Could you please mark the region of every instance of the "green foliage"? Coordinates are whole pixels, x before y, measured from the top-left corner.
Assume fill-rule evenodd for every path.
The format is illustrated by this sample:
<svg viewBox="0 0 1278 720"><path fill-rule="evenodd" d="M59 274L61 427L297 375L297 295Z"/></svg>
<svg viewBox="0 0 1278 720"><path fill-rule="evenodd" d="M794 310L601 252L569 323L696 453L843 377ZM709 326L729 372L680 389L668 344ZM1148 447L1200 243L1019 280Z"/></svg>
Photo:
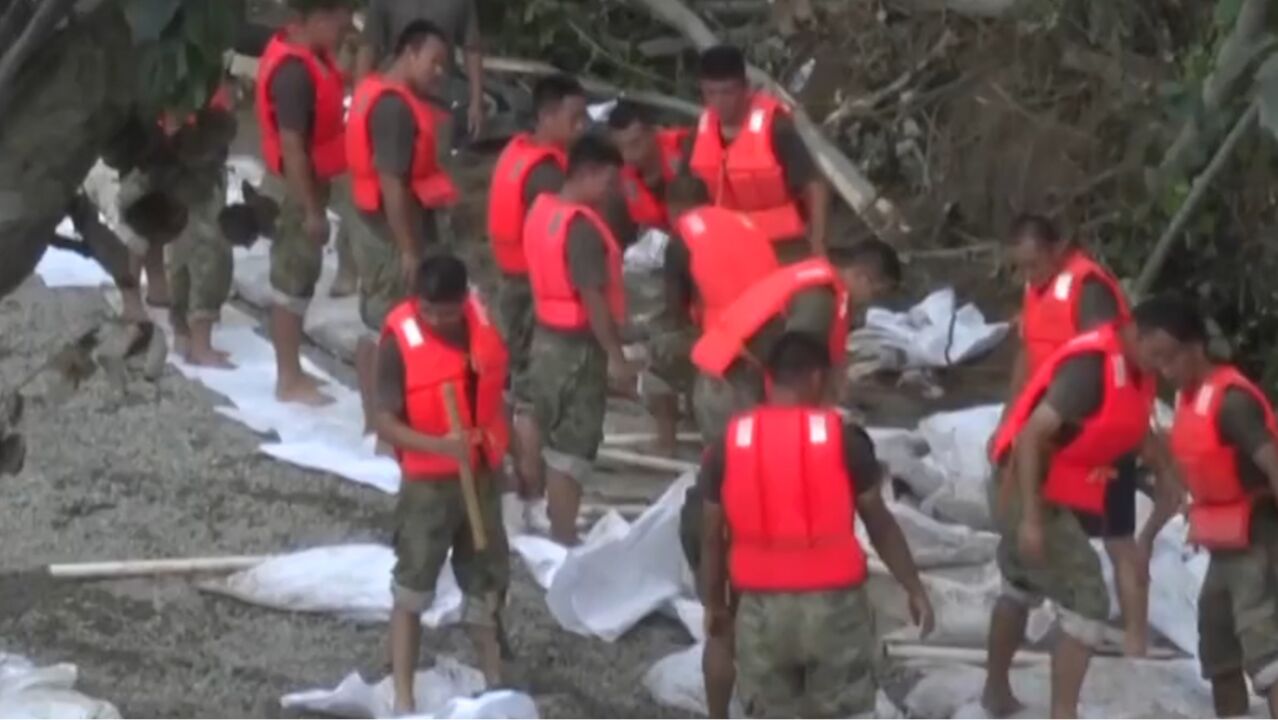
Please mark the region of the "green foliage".
<svg viewBox="0 0 1278 720"><path fill-rule="evenodd" d="M154 115L165 110L186 114L202 107L215 89L221 78L224 52L230 47L244 16L244 0L124 0L125 8L139 52L138 64L142 111Z"/></svg>

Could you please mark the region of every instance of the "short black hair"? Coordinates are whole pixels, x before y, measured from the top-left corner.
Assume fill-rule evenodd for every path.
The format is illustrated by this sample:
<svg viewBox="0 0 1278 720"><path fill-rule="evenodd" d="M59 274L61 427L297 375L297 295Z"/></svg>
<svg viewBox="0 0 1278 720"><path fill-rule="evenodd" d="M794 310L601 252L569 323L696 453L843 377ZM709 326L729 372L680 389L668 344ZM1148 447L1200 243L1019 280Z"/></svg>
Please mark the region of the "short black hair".
<svg viewBox="0 0 1278 720"><path fill-rule="evenodd" d="M449 41L442 29L434 23L423 19L418 19L409 23L399 35L395 47L395 57L402 56L407 50L419 50L429 39L434 38L448 46Z"/></svg>
<svg viewBox="0 0 1278 720"><path fill-rule="evenodd" d="M635 102L620 98L609 114L608 119L608 126L614 130L624 130L637 123L650 124L647 110Z"/></svg>
<svg viewBox="0 0 1278 720"><path fill-rule="evenodd" d="M702 180L688 172L681 172L671 179L666 188L666 201L668 205L678 205L697 206L708 204L711 199L708 188Z"/></svg>
<svg viewBox="0 0 1278 720"><path fill-rule="evenodd" d="M746 80L746 65L744 56L740 49L731 45L717 45L707 49L701 53L698 66L698 78L704 80Z"/></svg>
<svg viewBox="0 0 1278 720"><path fill-rule="evenodd" d="M352 9L352 0L288 0L288 6L294 11L304 16L308 16L315 13L342 10L348 10Z"/></svg>
<svg viewBox="0 0 1278 720"><path fill-rule="evenodd" d="M769 354L767 362L768 373L773 382L786 385L804 380L815 372L828 372L832 366L829 348L826 343L805 332L789 331L780 337Z"/></svg>
<svg viewBox="0 0 1278 720"><path fill-rule="evenodd" d="M566 99L570 97L585 97L585 90L577 79L567 74L554 74L539 79L535 84L533 90L533 107L536 117L555 108Z"/></svg>
<svg viewBox="0 0 1278 720"><path fill-rule="evenodd" d="M1147 299L1133 310L1133 318L1140 332L1163 331L1180 343L1206 345L1208 341L1208 335L1205 319L1195 304L1183 298L1167 295Z"/></svg>
<svg viewBox="0 0 1278 720"><path fill-rule="evenodd" d="M864 268L876 274L894 286L900 285L903 278L903 266L898 252L889 244L877 238L869 238L848 246L830 248L828 252L832 264L839 267L855 266Z"/></svg>
<svg viewBox="0 0 1278 720"><path fill-rule="evenodd" d="M1045 216L1034 214L1026 213L1017 216L1012 222L1009 233L1009 241L1016 242L1023 238L1030 238L1050 246L1055 246L1061 241L1061 237L1052 221Z"/></svg>
<svg viewBox="0 0 1278 720"><path fill-rule="evenodd" d="M423 260L419 267L416 280L416 293L422 299L432 303L458 303L464 301L469 291L467 268L461 260L452 254L433 254Z"/></svg>
<svg viewBox="0 0 1278 720"><path fill-rule="evenodd" d="M619 151L612 142L594 133L588 133L577 140L569 150L567 174L572 177L585 170L596 169L603 167L622 167L623 161Z"/></svg>

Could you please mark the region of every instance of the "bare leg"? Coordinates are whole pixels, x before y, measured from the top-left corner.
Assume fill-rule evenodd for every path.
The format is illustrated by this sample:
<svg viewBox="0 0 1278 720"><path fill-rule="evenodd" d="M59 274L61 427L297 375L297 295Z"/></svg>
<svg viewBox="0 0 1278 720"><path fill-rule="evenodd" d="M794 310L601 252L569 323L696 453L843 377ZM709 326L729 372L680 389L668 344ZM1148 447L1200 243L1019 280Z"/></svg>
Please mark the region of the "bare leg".
<svg viewBox="0 0 1278 720"><path fill-rule="evenodd" d="M413 682L418 660L421 635L420 617L418 613L397 607L392 609L390 636L392 671L394 690L394 710L397 715L410 714L416 711L416 706Z"/></svg>
<svg viewBox="0 0 1278 720"><path fill-rule="evenodd" d="M519 496L525 500L531 500L542 496L545 491L544 467L541 456L541 446L539 430L531 411L516 411L514 418L513 448L516 460L516 470L518 474Z"/></svg>
<svg viewBox="0 0 1278 720"><path fill-rule="evenodd" d="M1278 718L1278 683L1270 686L1266 694L1268 710L1271 718ZM1244 714L1246 710L1246 705L1243 711L1239 714Z"/></svg>
<svg viewBox="0 0 1278 720"><path fill-rule="evenodd" d="M358 341L356 351L355 363L365 422L364 433L368 434L373 432L373 417L374 397L376 390L376 370L378 349L376 344L370 338L364 337Z"/></svg>
<svg viewBox="0 0 1278 720"><path fill-rule="evenodd" d="M655 452L666 457L674 457L677 449L677 427L679 416L679 409L678 396L674 394L660 394L648 397L648 409L655 422L656 432Z"/></svg>
<svg viewBox="0 0 1278 720"><path fill-rule="evenodd" d="M229 359L229 354L215 349L212 344L212 330L214 323L209 317L189 320L190 333L185 354L187 361L194 365L232 369L236 367Z"/></svg>
<svg viewBox="0 0 1278 720"><path fill-rule="evenodd" d="M992 717L1007 717L1020 711L1024 706L1013 694L1010 684L1010 668L1017 649L1024 640L1028 618L1028 608L1001 596L996 602L991 618L987 653L987 675L981 703Z"/></svg>
<svg viewBox="0 0 1278 720"><path fill-rule="evenodd" d="M548 506L548 513L551 525L551 538L561 544L569 547L577 545L579 541L576 526L582 492L579 483L567 474L547 466L545 471Z"/></svg>
<svg viewBox="0 0 1278 720"><path fill-rule="evenodd" d="M165 266L163 246L151 245L147 250L144 260L147 286L146 299L147 304L156 307L166 307L170 305L171 298Z"/></svg>
<svg viewBox="0 0 1278 720"><path fill-rule="evenodd" d="M122 319L131 322L144 322L148 317L143 303L141 291L138 286L128 287L119 287L122 304Z"/></svg>
<svg viewBox="0 0 1278 720"><path fill-rule="evenodd" d="M1105 547L1113 565L1120 608L1124 619L1124 653L1130 657L1142 657L1146 654L1148 642L1148 600L1149 584L1147 567L1142 567L1137 547L1133 538L1110 538L1105 541Z"/></svg>
<svg viewBox="0 0 1278 720"><path fill-rule="evenodd" d="M702 666L707 702L708 718L728 718L731 699L735 683L734 633L730 632L723 636L707 638L703 653Z"/></svg>
<svg viewBox="0 0 1278 720"><path fill-rule="evenodd" d="M1211 678L1212 694L1215 712L1218 717L1222 718L1243 716L1247 714L1249 707L1248 687L1242 671L1238 671ZM1274 698L1276 685L1269 691L1271 717L1274 715L1275 707Z"/></svg>
<svg viewBox="0 0 1278 720"><path fill-rule="evenodd" d="M1051 667L1051 717L1056 718L1077 718L1078 702L1082 686L1092 653L1090 648L1067 633L1061 633L1052 656Z"/></svg>
<svg viewBox="0 0 1278 720"><path fill-rule="evenodd" d="M472 642L475 648L488 689L501 687L503 680L503 674L501 646L498 637L498 630L495 625L487 626L471 625L469 629Z"/></svg>
<svg viewBox="0 0 1278 720"><path fill-rule="evenodd" d="M320 391L318 382L301 369L300 352L303 330L303 317L279 305L272 307L271 328L277 367L276 398L282 402L292 402L317 407L331 404L334 400Z"/></svg>

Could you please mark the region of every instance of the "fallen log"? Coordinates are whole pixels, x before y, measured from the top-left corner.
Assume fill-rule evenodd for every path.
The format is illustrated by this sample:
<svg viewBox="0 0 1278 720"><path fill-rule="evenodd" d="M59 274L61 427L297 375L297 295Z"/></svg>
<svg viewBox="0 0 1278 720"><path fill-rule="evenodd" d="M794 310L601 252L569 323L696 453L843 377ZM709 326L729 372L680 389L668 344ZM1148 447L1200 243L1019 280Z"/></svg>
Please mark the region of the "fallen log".
<svg viewBox="0 0 1278 720"><path fill-rule="evenodd" d="M790 106L796 129L815 160L836 191L857 213L877 235L887 242L898 245L909 235L910 228L894 202L883 197L870 180L831 142L827 139L789 92L766 73L754 66L747 66L751 78ZM690 39L698 49L704 50L719 43L719 39L702 18L680 0L631 0L646 8L653 15Z"/></svg>
<svg viewBox="0 0 1278 720"><path fill-rule="evenodd" d="M696 471L700 465L695 463L611 448L601 448L597 454L598 460L606 462L625 465L662 472L669 472L682 473Z"/></svg>
<svg viewBox="0 0 1278 720"><path fill-rule="evenodd" d="M150 560L133 560L53 564L47 566L51 577L73 579L98 579L118 577L205 573L225 573L248 569L268 560L270 556L230 556Z"/></svg>

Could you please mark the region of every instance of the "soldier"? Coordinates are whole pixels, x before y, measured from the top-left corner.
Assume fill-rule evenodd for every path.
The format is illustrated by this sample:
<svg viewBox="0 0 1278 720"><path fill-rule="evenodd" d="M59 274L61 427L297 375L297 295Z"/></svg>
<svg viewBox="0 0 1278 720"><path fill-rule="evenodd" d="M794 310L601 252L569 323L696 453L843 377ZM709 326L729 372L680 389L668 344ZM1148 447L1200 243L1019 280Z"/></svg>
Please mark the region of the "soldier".
<svg viewBox="0 0 1278 720"><path fill-rule="evenodd" d="M1005 584L991 618L984 705L993 716L1005 717L1022 707L1010 690L1009 670L1017 648L1023 640L1029 609L1046 597L1058 605L1061 631L1052 655L1051 716L1076 717L1079 694L1093 649L1102 642L1110 603L1097 558L1078 515L1103 512L1111 468L1117 459L1140 450L1159 475L1160 492L1141 536L1155 538L1180 503L1168 455L1149 427L1156 383L1151 358L1138 350L1135 328L1119 320L1074 338L1044 360L1017 395L991 443L996 480L990 484L992 512L1002 535L996 559Z"/></svg>
<svg viewBox="0 0 1278 720"><path fill-rule="evenodd" d="M392 583L393 605L390 634L396 714L411 714L417 710L412 684L419 654L421 613L431 605L437 579L451 552L453 570L464 595L463 622L469 625L489 688L500 684L502 669L498 633L499 611L508 583L508 545L501 519L499 495L492 473L501 464L509 434L502 399L508 360L503 342L476 294L469 291L465 264L451 255L435 255L425 260L416 275L414 296L390 310L378 351L376 428L382 440L395 449L403 477L395 514L395 564ZM463 462L473 469L487 547L477 550L464 504L459 475ZM447 407L451 385L464 428L451 427Z"/></svg>
<svg viewBox="0 0 1278 720"><path fill-rule="evenodd" d="M357 349L357 365L367 421L371 419L370 400L375 381L376 337L390 308L407 295L424 254L441 249L436 210L456 202L458 193L450 177L438 166L436 148L439 113L426 98L438 81L447 58L448 44L442 32L428 21L415 21L406 27L400 37L393 61L383 74L369 74L360 83L353 100L347 136L348 159L352 177L353 200L360 213L354 238L360 254L360 316L372 336L362 338Z"/></svg>
<svg viewBox="0 0 1278 720"><path fill-rule="evenodd" d="M487 226L495 263L499 273L497 296L498 319L511 356L511 403L514 415L515 441L521 495L526 499L540 493L541 478L540 442L533 416L528 376L529 355L533 332L533 301L523 243L525 218L534 201L542 194L558 192L564 182L568 146L584 132L588 118L584 91L576 80L567 76L557 75L539 79L533 91L534 128L532 132L518 134L507 144L494 167L489 195Z"/></svg>
<svg viewBox="0 0 1278 720"><path fill-rule="evenodd" d="M669 230L673 221L666 208L667 185L674 180L680 168L682 151L690 132L685 128L654 128L648 121L642 109L635 103L622 99L618 101L607 118L611 137L621 153L625 163L621 172L622 190L631 219L639 227L651 227Z"/></svg>
<svg viewBox="0 0 1278 720"><path fill-rule="evenodd" d="M1203 676L1211 682L1216 713L1220 717L1246 716L1249 706L1246 676L1257 693L1267 700L1270 717L1278 717L1278 584L1273 570L1278 564L1278 429L1272 404L1261 390L1231 365L1213 362L1207 354L1208 336L1203 318L1194 305L1169 298L1155 298L1139 305L1133 312L1143 346L1178 391L1170 445L1192 499L1188 512L1189 542L1208 549L1211 559L1198 602L1199 654Z"/></svg>
<svg viewBox="0 0 1278 720"><path fill-rule="evenodd" d="M602 439L609 377L620 383L633 382L637 369L623 354L619 330L626 319L620 243L599 212L617 178L622 159L610 142L586 135L575 143L569 155L566 180L560 193L544 193L535 200L525 223L524 242L536 318L529 372L537 425L545 445L542 452L547 471L547 496L552 538L568 547L577 543L576 523L583 486L589 482L595 456Z"/></svg>
<svg viewBox="0 0 1278 720"><path fill-rule="evenodd" d="M701 589L709 638L735 635L742 696L749 717L853 717L873 712L876 694L874 667L877 645L870 602L862 586L867 576L866 555L855 534L855 519L860 516L875 551L907 593L910 614L924 636L931 632L934 613L901 530L885 504L880 486L881 473L870 438L857 426L845 423L825 398L832 366L826 344L805 333L788 333L778 340L767 363L772 385L764 405L736 416L728 426L725 441L710 447L699 477L703 504Z"/></svg>
<svg viewBox="0 0 1278 720"><path fill-rule="evenodd" d="M720 45L702 52L698 71L701 92L705 107L687 155L687 167L706 184L714 204L745 213L775 244L778 258L783 264L826 253L830 191L797 132L787 107L768 93L748 87L744 57L738 48Z"/></svg>
<svg viewBox="0 0 1278 720"><path fill-rule="evenodd" d="M270 281L276 298L271 317L271 334L275 348L277 371L276 397L281 401L317 406L330 404L333 399L320 391L320 381L302 370L300 359L304 315L316 288L322 270L324 245L328 242L330 229L327 214L331 181L346 172L347 163L344 133L344 80L333 56L350 24L349 0L291 0L291 6L299 12L299 19L274 36L262 56L258 74L256 106L266 168L287 180L287 190L271 252Z"/></svg>

